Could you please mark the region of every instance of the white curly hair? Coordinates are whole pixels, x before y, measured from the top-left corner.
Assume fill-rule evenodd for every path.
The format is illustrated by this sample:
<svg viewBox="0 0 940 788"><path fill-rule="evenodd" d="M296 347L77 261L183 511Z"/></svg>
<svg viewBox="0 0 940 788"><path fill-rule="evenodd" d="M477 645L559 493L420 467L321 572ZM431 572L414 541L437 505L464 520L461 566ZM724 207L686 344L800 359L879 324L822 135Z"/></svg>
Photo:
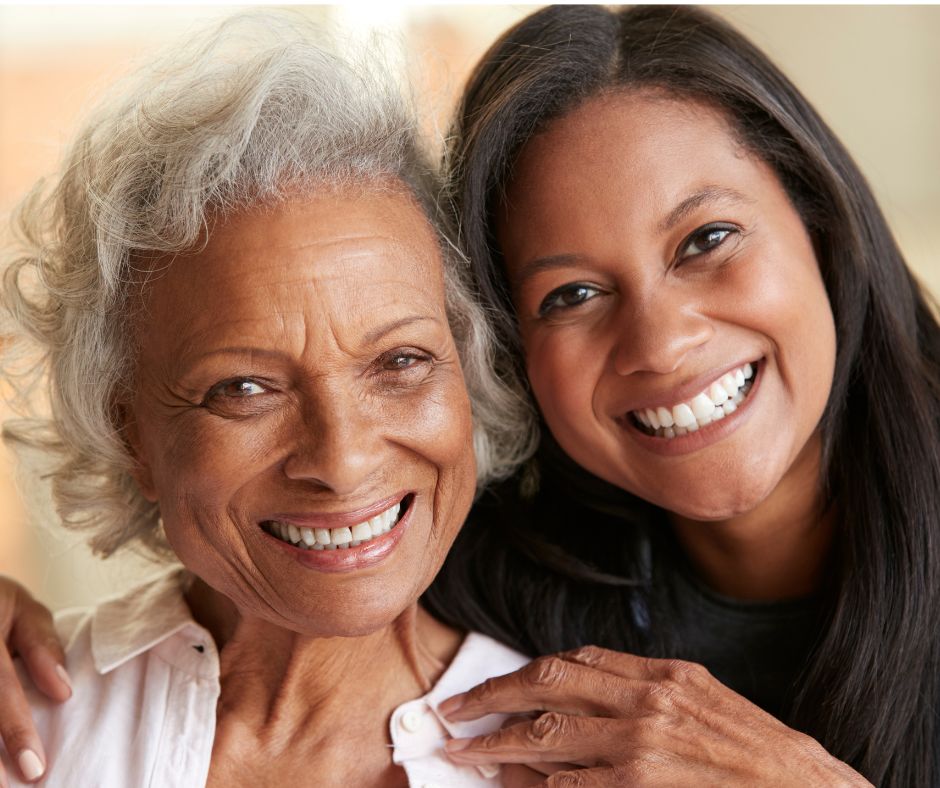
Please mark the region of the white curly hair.
<svg viewBox="0 0 940 788"><path fill-rule="evenodd" d="M19 247L4 261L2 300L4 322L3 371L27 417L5 423L3 437L14 449L39 449L55 506L65 525L89 530L91 548L104 557L129 544L166 555L157 509L141 495L130 473L134 465L120 430L117 409L133 388L135 299L146 276L141 260L197 248L210 218L326 185L352 184L379 187L393 179L409 190L437 232L444 263L448 314L460 354L474 415L474 440L480 484L509 474L534 451L534 417L526 399L494 369L494 337L473 295L466 260L454 245L449 215L438 207L439 177L422 145L414 105L378 58L339 56L324 34L298 15L254 13L236 16L178 46L135 75L93 113L72 144L54 183L40 182L13 213Z"/></svg>

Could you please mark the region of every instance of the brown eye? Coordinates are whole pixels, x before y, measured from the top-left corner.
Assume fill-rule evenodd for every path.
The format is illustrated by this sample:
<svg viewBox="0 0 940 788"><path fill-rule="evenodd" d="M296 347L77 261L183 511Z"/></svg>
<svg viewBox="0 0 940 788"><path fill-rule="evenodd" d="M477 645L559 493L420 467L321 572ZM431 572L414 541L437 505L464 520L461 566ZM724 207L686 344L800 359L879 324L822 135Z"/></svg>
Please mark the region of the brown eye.
<svg viewBox="0 0 940 788"><path fill-rule="evenodd" d="M680 249L679 258L681 259L707 253L718 247L731 235L737 232L737 228L732 225L715 223L699 228L686 239Z"/></svg>
<svg viewBox="0 0 940 788"><path fill-rule="evenodd" d="M260 383L250 378L236 378L219 382L210 389L204 398L203 405L209 405L214 402L247 400L268 393L268 389Z"/></svg>
<svg viewBox="0 0 940 788"><path fill-rule="evenodd" d="M421 361L416 356L409 354L399 353L385 359L383 363L383 369L392 371L406 369Z"/></svg>
<svg viewBox="0 0 940 788"><path fill-rule="evenodd" d="M376 367L379 373L385 375L393 375L398 372L410 375L421 370L427 370L433 361L432 356L415 348L400 348L381 355L376 362Z"/></svg>
<svg viewBox="0 0 940 788"><path fill-rule="evenodd" d="M556 289L547 295L540 305L538 312L539 316L544 316L555 310L560 310L574 308L592 299L602 292L597 288L584 283L573 283Z"/></svg>
<svg viewBox="0 0 940 788"><path fill-rule="evenodd" d="M219 389L215 390L217 394L230 397L243 398L265 393L266 389L255 381L248 379L238 379L221 384Z"/></svg>

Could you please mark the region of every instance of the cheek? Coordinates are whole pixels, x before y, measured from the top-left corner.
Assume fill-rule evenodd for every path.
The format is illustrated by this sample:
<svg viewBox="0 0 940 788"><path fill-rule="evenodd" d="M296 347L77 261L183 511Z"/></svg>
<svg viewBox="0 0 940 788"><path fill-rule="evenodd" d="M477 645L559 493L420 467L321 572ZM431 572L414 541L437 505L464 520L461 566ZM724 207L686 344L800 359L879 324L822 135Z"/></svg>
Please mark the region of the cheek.
<svg viewBox="0 0 940 788"><path fill-rule="evenodd" d="M476 466L473 448L473 428L469 398L458 370L454 374L448 373L430 389L417 398L407 398L397 403L394 414L388 414L393 422L399 425L397 440L411 453L436 471L439 490L447 493L439 502L444 508L443 514L458 510L461 523L474 494L476 483Z"/></svg>
<svg viewBox="0 0 940 788"><path fill-rule="evenodd" d="M770 339L775 361L787 391L794 400L807 400L801 404L818 411L816 418L820 416L830 391L835 360L836 341L834 320L826 291L814 257L808 249L800 248L797 253L791 253L788 260L782 254L777 265L756 266L749 274L751 282L737 291L751 294L735 305L743 325L753 327Z"/></svg>
<svg viewBox="0 0 940 788"><path fill-rule="evenodd" d="M569 330L548 332L541 336L535 331L523 337L526 355L526 371L538 406L550 430L560 439L565 433L578 431L586 426L593 411L593 398L601 373L597 366L603 362L603 350L594 343L588 342L579 332Z"/></svg>

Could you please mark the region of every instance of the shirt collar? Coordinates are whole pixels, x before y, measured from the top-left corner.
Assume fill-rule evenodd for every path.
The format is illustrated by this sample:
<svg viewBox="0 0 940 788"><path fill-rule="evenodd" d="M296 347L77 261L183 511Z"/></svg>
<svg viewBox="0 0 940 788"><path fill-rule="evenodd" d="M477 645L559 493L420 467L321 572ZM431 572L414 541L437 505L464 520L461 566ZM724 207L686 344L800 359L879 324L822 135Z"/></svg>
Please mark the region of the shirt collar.
<svg viewBox="0 0 940 788"><path fill-rule="evenodd" d="M91 624L91 648L96 671L104 675L174 635L195 622L182 594L187 575L183 567L175 566L171 570L163 572L130 591L101 603L94 612Z"/></svg>
<svg viewBox="0 0 940 788"><path fill-rule="evenodd" d="M499 728L509 715L501 714L489 714L474 720L460 721L451 721L443 717L437 710L438 705L451 696L468 690L488 678L507 674L516 670L529 662L529 658L484 635L471 632L466 637L450 665L424 700L445 729L453 738L466 738L489 733Z"/></svg>

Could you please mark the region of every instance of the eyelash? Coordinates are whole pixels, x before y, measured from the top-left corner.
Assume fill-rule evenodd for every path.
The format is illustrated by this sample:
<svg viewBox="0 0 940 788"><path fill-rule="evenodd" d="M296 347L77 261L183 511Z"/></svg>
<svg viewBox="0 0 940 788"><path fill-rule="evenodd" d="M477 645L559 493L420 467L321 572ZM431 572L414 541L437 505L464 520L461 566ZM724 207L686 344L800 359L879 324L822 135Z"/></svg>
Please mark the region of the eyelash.
<svg viewBox="0 0 940 788"><path fill-rule="evenodd" d="M236 377L221 381L210 388L203 400L203 405L209 405L215 397L224 396L233 400L245 400L268 392L269 390L266 385L248 377ZM254 394L227 394L223 392L226 388L236 384L251 384L263 390Z"/></svg>
<svg viewBox="0 0 940 788"><path fill-rule="evenodd" d="M681 242L677 255L678 261L701 255L706 255L718 248L726 241L728 237L739 232L739 228L731 224L720 222L715 222L702 226L694 231ZM698 240L713 233L725 233L718 241L708 248L686 255L685 252Z"/></svg>
<svg viewBox="0 0 940 788"><path fill-rule="evenodd" d="M543 317L554 311L572 309L578 307L602 293L601 289L586 283L578 282L567 284L552 291L543 299L538 309L538 316ZM577 293L579 291L589 291L589 293L574 303L563 303L562 299L569 295Z"/></svg>
<svg viewBox="0 0 940 788"><path fill-rule="evenodd" d="M397 373L403 373L407 374L414 371L420 365L432 363L434 359L431 355L413 348L400 348L379 357L376 362L378 367L377 374L382 375L393 375ZM396 366L395 362L400 359L407 360L408 364Z"/></svg>

